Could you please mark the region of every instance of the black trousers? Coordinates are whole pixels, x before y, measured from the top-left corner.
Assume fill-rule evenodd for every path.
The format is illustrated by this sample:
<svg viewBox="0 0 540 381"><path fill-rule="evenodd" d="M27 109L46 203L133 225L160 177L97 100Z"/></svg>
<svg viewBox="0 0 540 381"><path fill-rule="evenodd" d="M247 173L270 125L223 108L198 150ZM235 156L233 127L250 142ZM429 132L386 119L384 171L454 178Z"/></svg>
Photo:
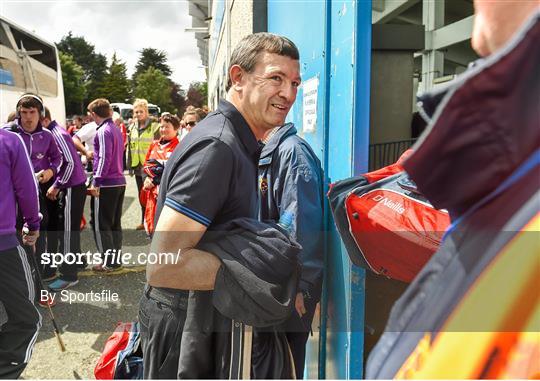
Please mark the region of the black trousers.
<svg viewBox="0 0 540 381"><path fill-rule="evenodd" d="M141 210L141 224L144 224L145 208L145 206L141 203L140 202L140 194L144 184L144 177L142 174L142 169L137 169L139 170L135 170L135 177L138 191L137 196L140 204Z"/></svg>
<svg viewBox="0 0 540 381"><path fill-rule="evenodd" d="M116 186L114 187L101 187L99 197L92 197L91 204L91 222L97 247L102 254L102 258L107 266L112 268L121 266L121 260L120 256L122 245L122 235L121 216L125 190L125 186Z"/></svg>
<svg viewBox="0 0 540 381"><path fill-rule="evenodd" d="M48 243L49 217L56 212L58 205L57 201L51 201L46 196L46 192L53 183L52 180L44 184L39 184L39 200L40 212L42 215L42 219L40 225L40 235L37 240L35 245L37 258L41 258L43 254L49 249L47 247ZM43 278L47 278L52 275L54 275L56 271L49 266L45 265L40 265L40 270Z"/></svg>
<svg viewBox="0 0 540 381"><path fill-rule="evenodd" d="M84 183L77 186L66 189L62 191L61 196L56 205L55 213L49 213L48 238L47 248L50 253L54 253L58 252L64 254L64 258L67 253L81 253L80 240L80 225L83 213L86 196L86 187ZM72 281L77 280L77 263L72 263L68 264L65 260L60 267L60 278L67 281Z"/></svg>
<svg viewBox="0 0 540 381"><path fill-rule="evenodd" d="M305 303L306 312L301 319L295 308L290 317L284 324L274 328L277 332L285 334L287 342L293 358L295 369L296 379L303 379L305 365L306 349L306 345L310 332L316 306L317 302L312 299L306 299ZM274 327L267 332L263 329L257 329L254 335L252 358L252 378L267 378L271 377L273 368L271 363L265 358L274 355L278 357L282 354L276 355L276 351L280 353L280 349L268 344L273 342L275 334L273 331Z"/></svg>
<svg viewBox="0 0 540 381"><path fill-rule="evenodd" d="M317 303L317 301L310 299L306 299L305 302L306 313L300 318L295 309L289 319L285 324L288 328L286 334L289 345L295 365L296 379L303 379L306 353L306 345L309 335Z"/></svg>
<svg viewBox="0 0 540 381"><path fill-rule="evenodd" d="M165 304L149 297L149 287L147 287L140 301L139 310L139 317L141 340L143 353L144 369L144 379L177 379L181 342L183 329L186 318L187 296L183 298L178 298L174 305Z"/></svg>
<svg viewBox="0 0 540 381"><path fill-rule="evenodd" d="M34 304L35 289L31 267L25 252L23 248L19 246L8 250L0 251L0 300L6 311L8 321L0 328L0 379L17 379L25 368L31 356L41 323L41 317Z"/></svg>

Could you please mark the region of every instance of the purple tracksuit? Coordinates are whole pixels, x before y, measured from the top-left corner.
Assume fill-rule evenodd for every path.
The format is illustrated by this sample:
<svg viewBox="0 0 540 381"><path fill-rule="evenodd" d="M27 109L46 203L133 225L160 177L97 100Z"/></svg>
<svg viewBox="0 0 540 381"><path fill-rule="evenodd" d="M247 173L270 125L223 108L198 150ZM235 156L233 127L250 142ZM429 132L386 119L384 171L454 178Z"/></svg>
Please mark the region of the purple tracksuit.
<svg viewBox="0 0 540 381"><path fill-rule="evenodd" d="M0 128L0 180L0 217L0 251L13 248L19 245L16 235L16 204L18 205L25 222L31 231L38 230L40 226L39 211L38 192L36 180L33 174L33 169L22 139L15 133Z"/></svg>
<svg viewBox="0 0 540 381"><path fill-rule="evenodd" d="M94 139L94 149L93 170L94 172L93 185L97 187L111 187L122 186L126 184L125 178L123 174L123 154L124 150L122 134L119 128L113 122L110 118L104 121L98 126L96 135Z"/></svg>
<svg viewBox="0 0 540 381"><path fill-rule="evenodd" d="M55 178L54 187L62 189L73 187L85 183L86 178L82 163L78 155L71 137L68 132L55 121L53 121L49 124L48 129L52 134L63 156L63 163Z"/></svg>
<svg viewBox="0 0 540 381"><path fill-rule="evenodd" d="M123 173L123 155L124 149L121 131L109 117L98 126L96 135L94 139L94 155L93 168L94 174L93 185L100 188L99 197L91 197L91 218L98 250L102 253L107 267L120 267L120 256L122 244L122 235L121 216L126 182ZM119 253L112 256L107 253Z"/></svg>
<svg viewBox="0 0 540 381"><path fill-rule="evenodd" d="M17 132L23 140L32 163L34 172L38 172L42 170L52 169L54 173L53 176L56 176L62 164L62 155L54 139L52 134L49 130L42 127L39 122L37 129L32 133L26 132L21 126L19 120L16 127Z"/></svg>

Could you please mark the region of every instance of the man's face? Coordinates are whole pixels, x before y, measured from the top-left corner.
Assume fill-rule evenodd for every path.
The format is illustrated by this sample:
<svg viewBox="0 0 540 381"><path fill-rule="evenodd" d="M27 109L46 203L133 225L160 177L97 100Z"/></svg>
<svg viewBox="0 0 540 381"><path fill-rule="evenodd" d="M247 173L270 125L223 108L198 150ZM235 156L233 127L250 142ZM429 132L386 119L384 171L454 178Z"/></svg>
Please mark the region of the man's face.
<svg viewBox="0 0 540 381"><path fill-rule="evenodd" d="M510 0L501 1L489 0L474 0L475 16L472 37L472 48L481 56L486 56L491 54L503 47L512 37L538 4L538 1Z"/></svg>
<svg viewBox="0 0 540 381"><path fill-rule="evenodd" d="M289 57L265 52L259 55L258 62L252 73L244 72L240 85L242 93L240 103L241 110L249 125L260 132L264 132L277 126L283 125L286 117L296 98L300 81L299 62Z"/></svg>
<svg viewBox="0 0 540 381"><path fill-rule="evenodd" d="M24 130L28 132L33 132L37 128L40 118L40 114L37 108L33 107L29 108L21 107L19 111L20 119L21 124Z"/></svg>
<svg viewBox="0 0 540 381"><path fill-rule="evenodd" d="M133 113L134 117L138 120L139 123L145 123L145 122L148 117L148 112L145 108L141 106L138 106L134 108Z"/></svg>
<svg viewBox="0 0 540 381"><path fill-rule="evenodd" d="M190 131L197 123L197 119L195 115L191 115L189 114L184 117L184 119L185 127Z"/></svg>

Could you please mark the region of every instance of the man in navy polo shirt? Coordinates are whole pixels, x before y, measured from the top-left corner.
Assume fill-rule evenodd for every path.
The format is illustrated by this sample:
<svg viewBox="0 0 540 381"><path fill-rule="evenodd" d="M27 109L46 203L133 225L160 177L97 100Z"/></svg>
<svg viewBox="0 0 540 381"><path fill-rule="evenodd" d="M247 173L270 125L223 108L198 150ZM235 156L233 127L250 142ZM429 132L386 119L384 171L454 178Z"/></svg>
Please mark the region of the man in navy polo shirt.
<svg viewBox="0 0 540 381"><path fill-rule="evenodd" d="M234 50L230 61L227 100L221 100L217 110L209 115L190 132L168 161L162 180L156 216L156 229L151 247L151 253L180 252L180 260L175 263L147 264L147 287L141 301L139 316L144 354L145 378L176 378L182 329L186 316L188 290L212 290L221 261L211 254L194 248L206 232L218 225L236 218L257 218L257 175L260 146L258 141L263 139L266 132L283 123L295 100L300 80L298 51L294 43L283 37L267 33L259 33L244 37ZM216 343L215 353L208 353L216 359L216 377L225 375L230 364L226 348L220 349Z"/></svg>

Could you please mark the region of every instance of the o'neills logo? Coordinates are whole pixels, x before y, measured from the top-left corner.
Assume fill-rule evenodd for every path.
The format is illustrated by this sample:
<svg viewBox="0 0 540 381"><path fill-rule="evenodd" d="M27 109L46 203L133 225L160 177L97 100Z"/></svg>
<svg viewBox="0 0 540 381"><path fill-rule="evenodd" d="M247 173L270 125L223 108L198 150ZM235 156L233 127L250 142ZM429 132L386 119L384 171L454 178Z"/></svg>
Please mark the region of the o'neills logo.
<svg viewBox="0 0 540 381"><path fill-rule="evenodd" d="M384 196L380 195L377 195L372 199L376 202L380 203L389 208L395 211L400 214L403 214L405 210L404 206L401 203L393 201Z"/></svg>

